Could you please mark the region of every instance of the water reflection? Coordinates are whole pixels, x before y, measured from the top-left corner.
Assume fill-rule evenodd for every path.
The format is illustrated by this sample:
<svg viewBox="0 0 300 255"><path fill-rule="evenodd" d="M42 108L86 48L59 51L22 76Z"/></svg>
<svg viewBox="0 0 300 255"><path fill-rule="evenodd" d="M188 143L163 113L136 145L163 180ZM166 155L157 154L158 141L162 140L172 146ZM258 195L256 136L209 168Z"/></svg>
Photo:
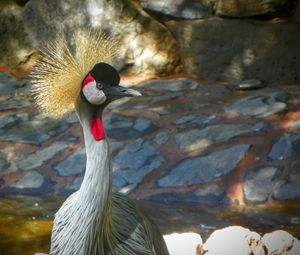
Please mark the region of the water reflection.
<svg viewBox="0 0 300 255"><path fill-rule="evenodd" d="M50 198L45 198L25 196L16 196L12 197L0 197L0 247L1 255L31 255L35 252L47 252L49 249L50 236L52 225L53 214L57 209L60 202Z"/></svg>
<svg viewBox="0 0 300 255"><path fill-rule="evenodd" d="M233 225L239 225L247 227L261 234L279 229L283 229L289 232L300 240L300 219L298 207L281 208L281 210L264 210L253 207L239 207L237 206L228 208L222 207L201 207L194 204L184 205L147 202L140 202L140 204L153 218L160 227L163 233L167 234L175 232L186 232L190 231L199 233L204 242L214 230ZM0 197L0 247L1 255L31 255L37 252L43 252L47 253L49 250L50 236L54 214L64 200L56 197L35 197L34 196L12 196Z"/></svg>

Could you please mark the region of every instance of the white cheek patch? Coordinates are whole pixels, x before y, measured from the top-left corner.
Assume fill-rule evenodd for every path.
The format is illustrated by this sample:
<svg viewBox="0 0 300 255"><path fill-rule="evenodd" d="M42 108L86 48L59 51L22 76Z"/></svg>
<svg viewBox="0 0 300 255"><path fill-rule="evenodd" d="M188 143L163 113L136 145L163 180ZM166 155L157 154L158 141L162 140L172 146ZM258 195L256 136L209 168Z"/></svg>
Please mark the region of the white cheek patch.
<svg viewBox="0 0 300 255"><path fill-rule="evenodd" d="M106 97L103 91L98 89L96 86L96 82L92 81L94 82L90 82L84 86L82 90L84 95L89 102L93 104L101 104L105 102L106 101Z"/></svg>

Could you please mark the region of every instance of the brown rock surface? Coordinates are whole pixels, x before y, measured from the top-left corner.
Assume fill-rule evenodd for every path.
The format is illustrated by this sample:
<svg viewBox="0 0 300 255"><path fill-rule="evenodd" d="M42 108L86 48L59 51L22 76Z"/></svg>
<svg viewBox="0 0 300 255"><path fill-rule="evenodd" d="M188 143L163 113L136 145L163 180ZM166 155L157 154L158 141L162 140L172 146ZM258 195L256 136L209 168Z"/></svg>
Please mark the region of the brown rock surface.
<svg viewBox="0 0 300 255"><path fill-rule="evenodd" d="M33 50L24 31L24 26L22 20L21 11L22 13L22 7L16 4L14 1L10 0L11 1L0 1L0 38L1 36L0 45L0 63L8 66L11 68L15 68L22 62L31 54Z"/></svg>
<svg viewBox="0 0 300 255"><path fill-rule="evenodd" d="M134 4L129 1L124 0L120 1L93 1L89 0L81 1L66 1L56 0L52 1L30 0L25 6L23 12L23 17L25 25L31 41L35 46L39 46L42 42L51 38L61 31L69 35L78 29L86 29L90 27L94 29L100 29L107 32L117 38L121 41L119 60L119 66L131 73L135 73L152 74L172 71L179 62L178 51L176 42L170 32L158 22L151 18L144 12L140 9L137 9Z"/></svg>
<svg viewBox="0 0 300 255"><path fill-rule="evenodd" d="M249 79L254 79L265 80L273 84L282 84L300 82L300 50L299 45L300 37L300 33L295 23L277 23L255 20L222 19L214 17L205 20L185 21L171 21L166 24L174 34L180 46L181 58L185 69L188 73L192 73L196 72L199 76L214 80L223 80L234 82Z"/></svg>
<svg viewBox="0 0 300 255"><path fill-rule="evenodd" d="M222 16L235 17L248 17L264 15L271 15L273 14L281 16L287 16L291 14L291 11L295 1L291 0L273 0L269 1L261 0L217 0L215 5L215 9L216 15Z"/></svg>

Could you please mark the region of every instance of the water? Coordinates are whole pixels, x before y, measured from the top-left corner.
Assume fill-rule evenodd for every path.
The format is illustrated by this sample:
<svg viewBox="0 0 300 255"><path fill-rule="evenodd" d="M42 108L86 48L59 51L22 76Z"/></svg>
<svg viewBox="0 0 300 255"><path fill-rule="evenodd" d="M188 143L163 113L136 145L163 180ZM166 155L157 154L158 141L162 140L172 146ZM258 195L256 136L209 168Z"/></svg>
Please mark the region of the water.
<svg viewBox="0 0 300 255"><path fill-rule="evenodd" d="M171 204L147 202L140 202L140 204L152 217L161 229L164 235L175 232L186 232L190 231L199 233L204 241L205 241L214 230L233 225L241 225L262 234L268 232L279 229L285 230L293 234L296 238L300 239L300 223L299 208L292 205L278 209L261 209L257 207L242 207L244 206L218 207L200 206L193 204ZM47 253L49 249L50 236L54 214L63 201L63 199L49 196L45 197L21 196L12 196L0 197L0 255L31 255L37 252L42 252Z"/></svg>

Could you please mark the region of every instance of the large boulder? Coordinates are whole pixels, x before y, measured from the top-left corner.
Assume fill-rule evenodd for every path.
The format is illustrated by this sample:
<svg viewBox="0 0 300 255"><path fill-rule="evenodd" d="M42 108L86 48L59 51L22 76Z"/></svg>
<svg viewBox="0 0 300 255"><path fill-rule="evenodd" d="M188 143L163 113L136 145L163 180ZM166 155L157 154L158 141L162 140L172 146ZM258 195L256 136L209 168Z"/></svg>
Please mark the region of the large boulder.
<svg viewBox="0 0 300 255"><path fill-rule="evenodd" d="M300 1L298 0L297 4L295 8L294 14L292 20L293 24L294 22L297 27L299 31L300 29Z"/></svg>
<svg viewBox="0 0 300 255"><path fill-rule="evenodd" d="M33 50L24 31L24 26L22 20L22 7L12 0L5 1L0 1L0 38L1 36L0 45L0 64L4 64L11 68L15 69L20 63L27 59L29 55L33 52Z"/></svg>
<svg viewBox="0 0 300 255"><path fill-rule="evenodd" d="M184 19L193 19L206 18L212 16L213 12L211 0L199 0L195 1L185 0L141 0L141 5L145 10L155 12L172 17Z"/></svg>
<svg viewBox="0 0 300 255"><path fill-rule="evenodd" d="M300 32L295 22L291 22L273 23L259 20L239 19L225 19L214 17L208 19L189 21L168 21L167 25L175 35L180 46L181 57L184 68L188 73L197 73L202 77L213 80L222 80L233 82L249 79L265 80L273 84L300 83L300 49L299 45L300 37Z"/></svg>
<svg viewBox="0 0 300 255"><path fill-rule="evenodd" d="M88 29L86 28L100 29L119 39L121 43L119 58L119 67L124 69L131 73L135 73L152 74L172 71L177 65L179 61L177 45L175 40L169 31L158 22L151 18L141 9L136 6L129 0L101 0L97 1L91 0L74 1L70 0L54 0L50 1L44 0L30 0L25 6L23 12L23 17L26 30L30 37L30 41L37 47L43 42L52 38L60 32L65 33L70 39L70 33L79 29Z"/></svg>
<svg viewBox="0 0 300 255"><path fill-rule="evenodd" d="M233 17L245 17L260 16L264 15L271 16L275 15L278 16L287 16L291 15L294 5L296 1L292 0L267 0L269 1L261 0L217 0L215 6L215 11L216 15L222 16Z"/></svg>

